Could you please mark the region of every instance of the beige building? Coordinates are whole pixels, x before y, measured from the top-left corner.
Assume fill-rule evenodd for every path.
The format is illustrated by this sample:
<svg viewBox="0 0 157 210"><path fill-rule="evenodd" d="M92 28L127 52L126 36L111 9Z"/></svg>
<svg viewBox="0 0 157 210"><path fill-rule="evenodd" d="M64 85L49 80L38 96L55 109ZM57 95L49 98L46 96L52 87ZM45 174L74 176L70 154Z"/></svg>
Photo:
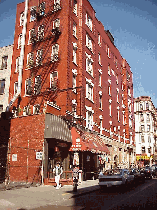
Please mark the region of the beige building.
<svg viewBox="0 0 157 210"><path fill-rule="evenodd" d="M0 50L0 113L4 111L5 111L9 101L8 102L9 96L10 78L11 71L12 57L13 49L13 45L8 45L10 46L1 47Z"/></svg>

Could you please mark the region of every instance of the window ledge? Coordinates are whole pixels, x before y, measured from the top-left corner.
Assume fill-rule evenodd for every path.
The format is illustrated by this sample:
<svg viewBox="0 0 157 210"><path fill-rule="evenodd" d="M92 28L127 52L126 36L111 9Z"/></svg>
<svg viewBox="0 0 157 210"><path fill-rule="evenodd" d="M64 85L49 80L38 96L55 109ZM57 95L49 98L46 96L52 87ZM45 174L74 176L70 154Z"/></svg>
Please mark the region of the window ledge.
<svg viewBox="0 0 157 210"><path fill-rule="evenodd" d="M85 98L87 99L94 104L94 101L93 101L87 97Z"/></svg>
<svg viewBox="0 0 157 210"><path fill-rule="evenodd" d="M78 63L77 65L74 61L72 61L74 65L76 65L78 68Z"/></svg>
<svg viewBox="0 0 157 210"><path fill-rule="evenodd" d="M78 39L73 33L73 37L78 40Z"/></svg>
<svg viewBox="0 0 157 210"><path fill-rule="evenodd" d="M103 111L103 109L99 108L100 111Z"/></svg>

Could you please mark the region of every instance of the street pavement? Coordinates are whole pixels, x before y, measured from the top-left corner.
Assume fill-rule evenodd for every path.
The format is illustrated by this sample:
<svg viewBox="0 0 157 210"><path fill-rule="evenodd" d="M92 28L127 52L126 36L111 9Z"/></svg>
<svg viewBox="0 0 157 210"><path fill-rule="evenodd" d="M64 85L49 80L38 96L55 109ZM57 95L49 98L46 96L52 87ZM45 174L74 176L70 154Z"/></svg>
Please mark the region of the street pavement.
<svg viewBox="0 0 157 210"><path fill-rule="evenodd" d="M83 195L82 196L100 189L98 183L98 179L96 180L91 180L83 181L78 187L78 188L77 192L73 192L73 186L69 185L64 186L57 190L54 186L42 186L25 188L25 187L18 189L16 187L12 188L7 188L11 190L1 190L0 193L0 209L6 210L35 209L62 209L66 210L67 209L71 209L78 210L83 209L81 205L76 207L74 202L73 204L73 198L75 198L81 195Z"/></svg>

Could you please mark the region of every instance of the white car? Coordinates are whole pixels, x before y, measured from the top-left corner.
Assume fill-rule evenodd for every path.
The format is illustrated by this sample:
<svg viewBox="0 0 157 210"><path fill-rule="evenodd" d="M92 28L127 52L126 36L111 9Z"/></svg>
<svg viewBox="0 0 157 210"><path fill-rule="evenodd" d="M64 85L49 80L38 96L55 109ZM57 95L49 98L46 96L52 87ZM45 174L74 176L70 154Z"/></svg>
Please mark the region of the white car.
<svg viewBox="0 0 157 210"><path fill-rule="evenodd" d="M134 178L134 177L130 175L130 173L128 169L112 169L114 170L109 170L104 173L100 173L99 176L99 186L101 187L105 187L103 186L109 187L123 185L123 186L126 185L126 186L132 182L133 182Z"/></svg>

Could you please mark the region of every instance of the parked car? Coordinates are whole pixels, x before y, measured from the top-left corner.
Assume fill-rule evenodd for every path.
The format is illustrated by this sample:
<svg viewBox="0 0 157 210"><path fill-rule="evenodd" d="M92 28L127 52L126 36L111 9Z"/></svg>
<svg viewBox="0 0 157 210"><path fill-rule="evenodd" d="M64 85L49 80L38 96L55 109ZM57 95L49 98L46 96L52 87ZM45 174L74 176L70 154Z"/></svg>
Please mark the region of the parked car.
<svg viewBox="0 0 157 210"><path fill-rule="evenodd" d="M112 169L114 170L109 170L104 173L100 173L99 176L99 185L101 188L106 187L118 186L122 185L123 186L127 186L132 183L134 179L133 180L133 176L131 176L128 169Z"/></svg>
<svg viewBox="0 0 157 210"><path fill-rule="evenodd" d="M155 165L153 165L150 167L151 171L152 177L157 177L157 166Z"/></svg>
<svg viewBox="0 0 157 210"><path fill-rule="evenodd" d="M141 182L141 175L139 171L137 170L139 169L133 168L131 169L130 170L130 175L133 175L134 181L135 186L136 185L140 182Z"/></svg>
<svg viewBox="0 0 157 210"><path fill-rule="evenodd" d="M145 166L144 170L145 178L148 178L152 179L152 177L151 168L149 166Z"/></svg>

